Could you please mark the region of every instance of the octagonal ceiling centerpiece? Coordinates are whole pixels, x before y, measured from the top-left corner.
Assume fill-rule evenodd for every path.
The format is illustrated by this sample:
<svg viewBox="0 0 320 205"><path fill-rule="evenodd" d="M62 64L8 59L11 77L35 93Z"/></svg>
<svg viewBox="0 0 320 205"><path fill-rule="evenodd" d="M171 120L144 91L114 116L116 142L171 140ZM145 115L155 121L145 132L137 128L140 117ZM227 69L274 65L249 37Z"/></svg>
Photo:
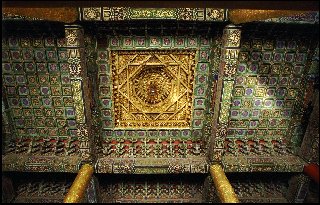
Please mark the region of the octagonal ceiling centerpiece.
<svg viewBox="0 0 320 205"><path fill-rule="evenodd" d="M191 121L193 94L195 60L196 50L157 50L143 51L112 51L111 56L113 87L115 128L189 128L191 125Z"/></svg>

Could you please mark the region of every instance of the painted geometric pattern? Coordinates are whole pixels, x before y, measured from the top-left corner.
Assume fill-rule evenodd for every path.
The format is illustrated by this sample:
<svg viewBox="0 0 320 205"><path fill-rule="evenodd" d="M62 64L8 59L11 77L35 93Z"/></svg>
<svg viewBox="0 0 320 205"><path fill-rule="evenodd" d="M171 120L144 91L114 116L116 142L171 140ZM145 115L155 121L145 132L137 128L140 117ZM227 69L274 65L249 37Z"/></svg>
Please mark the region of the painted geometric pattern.
<svg viewBox="0 0 320 205"><path fill-rule="evenodd" d="M237 68L237 74L231 100L232 104L230 109L229 126L227 133L227 150L231 153L261 153L267 147L271 148L272 152L278 150L282 152L285 140L290 132L289 128L293 115L297 110L301 109L297 103L298 98L304 95L304 76L306 72L306 68L307 52L306 48L300 45L298 49L297 41L283 40L259 40L255 39L248 41L244 40L239 54L239 64ZM240 151L236 148L237 144L241 147Z"/></svg>
<svg viewBox="0 0 320 205"><path fill-rule="evenodd" d="M108 48L98 49L97 58L99 82L99 96L102 121L102 135L104 138L110 136L116 137L120 136L135 137L135 136L142 137L148 136L156 139L156 137L167 138L171 136L178 137L188 138L192 136L200 137L202 133L201 129L202 129L204 122L204 114L208 109L207 100L208 92L208 83L210 72L210 65L209 61L210 53L210 39L199 36L195 37L185 36L179 36L175 37L167 36L153 36L149 37L141 36L121 36L117 37L109 37L109 47L113 52L119 50L129 50L143 51L155 49L168 52L180 50L182 51L186 51L186 49L196 50L196 63L194 67L194 82L193 95L194 97L192 102L193 110L191 113L191 125L186 129L177 129L171 130L161 129L152 130L140 128L139 130L135 129L121 130L117 129L119 132L111 132L116 126L115 120L114 118L115 114L113 111L115 107L115 103L112 99L113 94L114 78L112 78L110 62ZM126 135L129 130L130 135Z"/></svg>
<svg viewBox="0 0 320 205"><path fill-rule="evenodd" d="M27 143L33 140L37 141L34 145L36 148L39 144L46 143L41 139L48 139L48 145L43 148L41 152L52 152L53 144L57 145L63 154L65 140L76 138L76 129L75 113L67 59L66 41L64 38L60 39L56 39L52 37L42 38L22 38L10 37L2 40L2 71L4 98L10 111L10 120L12 124L13 133L21 140L23 138L27 140ZM40 149L34 149L35 151Z"/></svg>
<svg viewBox="0 0 320 205"><path fill-rule="evenodd" d="M92 7L90 8L81 8L80 16L80 20L91 21L111 21L126 20L149 19L167 19L180 20L203 21L226 21L225 9L201 8L140 8L118 7Z"/></svg>
<svg viewBox="0 0 320 205"><path fill-rule="evenodd" d="M193 81L196 51L112 51L111 55L113 77L113 95L115 111L115 126L118 128L125 127L138 128L142 126L146 128L151 127L156 127L167 128L176 127L180 128L185 127L190 127L190 123L192 106L192 101Z"/></svg>

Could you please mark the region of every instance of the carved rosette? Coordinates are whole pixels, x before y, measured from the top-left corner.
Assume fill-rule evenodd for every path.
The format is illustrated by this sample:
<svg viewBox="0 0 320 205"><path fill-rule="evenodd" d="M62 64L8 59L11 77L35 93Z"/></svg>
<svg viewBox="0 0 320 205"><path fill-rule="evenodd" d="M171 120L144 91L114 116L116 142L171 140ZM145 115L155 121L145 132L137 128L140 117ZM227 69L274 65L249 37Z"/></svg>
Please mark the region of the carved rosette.
<svg viewBox="0 0 320 205"><path fill-rule="evenodd" d="M100 7L92 7L88 8L82 8L83 13L82 14L82 19L85 20L99 20L97 21L101 20L102 10L102 8Z"/></svg>

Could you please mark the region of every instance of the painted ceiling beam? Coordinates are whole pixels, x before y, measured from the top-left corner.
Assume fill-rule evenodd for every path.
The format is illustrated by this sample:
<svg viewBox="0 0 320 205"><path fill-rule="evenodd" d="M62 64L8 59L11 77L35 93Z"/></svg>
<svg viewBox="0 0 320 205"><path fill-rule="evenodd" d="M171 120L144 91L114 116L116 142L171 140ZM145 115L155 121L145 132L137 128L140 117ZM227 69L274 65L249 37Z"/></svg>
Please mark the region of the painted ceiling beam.
<svg viewBox="0 0 320 205"><path fill-rule="evenodd" d="M2 1L2 7L35 7L39 8L50 7L122 7L145 8L213 8L236 9L251 9L274 10L282 10L319 11L319 1L17 1L11 0L13 1Z"/></svg>

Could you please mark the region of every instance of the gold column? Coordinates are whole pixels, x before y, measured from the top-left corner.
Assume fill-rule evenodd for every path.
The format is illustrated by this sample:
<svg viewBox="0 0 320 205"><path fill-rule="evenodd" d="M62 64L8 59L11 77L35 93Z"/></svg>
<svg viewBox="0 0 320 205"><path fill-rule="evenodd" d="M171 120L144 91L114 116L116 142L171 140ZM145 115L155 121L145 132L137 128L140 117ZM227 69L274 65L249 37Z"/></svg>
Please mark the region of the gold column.
<svg viewBox="0 0 320 205"><path fill-rule="evenodd" d="M238 198L233 189L222 168L219 164L214 164L216 165L211 165L210 170L211 176L213 179L214 184L216 189L218 193L218 195L222 203L239 203L239 202Z"/></svg>
<svg viewBox="0 0 320 205"><path fill-rule="evenodd" d="M87 164L84 164L79 171L77 176L74 181L68 193L67 194L64 199L64 203L78 203L83 199L84 195L92 176L94 169L91 165Z"/></svg>

